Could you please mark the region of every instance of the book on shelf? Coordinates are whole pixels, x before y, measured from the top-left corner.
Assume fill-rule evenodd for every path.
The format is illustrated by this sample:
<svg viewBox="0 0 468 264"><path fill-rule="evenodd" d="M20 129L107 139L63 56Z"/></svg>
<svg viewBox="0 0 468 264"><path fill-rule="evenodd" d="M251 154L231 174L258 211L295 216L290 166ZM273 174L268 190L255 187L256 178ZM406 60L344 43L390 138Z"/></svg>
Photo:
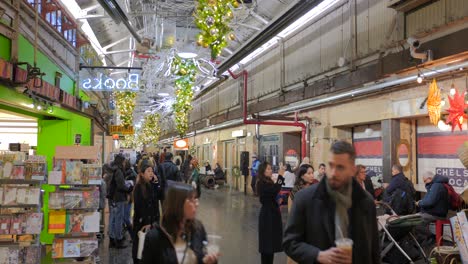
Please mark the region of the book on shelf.
<svg viewBox="0 0 468 264"><path fill-rule="evenodd" d="M0 264L5 264L20 263L19 258L19 248L4 247L0 247Z"/></svg>
<svg viewBox="0 0 468 264"><path fill-rule="evenodd" d="M26 247L22 248L20 252L19 257L22 261L19 263L28 264L36 264L41 257L41 248L38 246L29 246L31 247Z"/></svg>
<svg viewBox="0 0 468 264"><path fill-rule="evenodd" d="M100 213L98 212L86 212L84 213L83 224L83 232L90 233L95 233L99 232L100 222Z"/></svg>
<svg viewBox="0 0 468 264"><path fill-rule="evenodd" d="M64 239L61 239L57 238L55 239L54 239L52 247L52 258L63 258Z"/></svg>
<svg viewBox="0 0 468 264"><path fill-rule="evenodd" d="M83 193L82 198L83 196L82 203L82 208L99 208L100 195L99 190L96 186L94 189L88 190L83 191Z"/></svg>
<svg viewBox="0 0 468 264"><path fill-rule="evenodd" d="M66 233L84 233L83 228L84 214L81 212L76 211L74 212L68 212L67 214L67 218Z"/></svg>
<svg viewBox="0 0 468 264"><path fill-rule="evenodd" d="M10 230L11 217L9 216L0 216L0 235L4 235L9 234Z"/></svg>
<svg viewBox="0 0 468 264"><path fill-rule="evenodd" d="M16 197L16 203L19 204L28 204L27 201L27 194L28 188L26 187L19 187L17 188Z"/></svg>
<svg viewBox="0 0 468 264"><path fill-rule="evenodd" d="M66 181L64 181L68 184L82 184L82 167L83 163L80 161L71 161L67 160L66 163Z"/></svg>
<svg viewBox="0 0 468 264"><path fill-rule="evenodd" d="M49 212L49 219L48 232L51 234L64 234L66 230L66 211L53 211Z"/></svg>
<svg viewBox="0 0 468 264"><path fill-rule="evenodd" d="M26 225L25 233L28 234L40 234L42 229L42 227L43 213L29 213L31 214L27 214Z"/></svg>
<svg viewBox="0 0 468 264"><path fill-rule="evenodd" d="M2 167L2 178L9 179L13 170L13 168L14 166L12 161L4 161L1 167Z"/></svg>
<svg viewBox="0 0 468 264"><path fill-rule="evenodd" d="M48 184L55 185L59 185L64 183L64 179L63 176L62 171L57 171L53 170L55 171L49 171L48 178Z"/></svg>
<svg viewBox="0 0 468 264"><path fill-rule="evenodd" d="M9 234L24 234L26 230L26 219L24 214L19 214L21 215L15 215L15 216L11 218L10 229Z"/></svg>
<svg viewBox="0 0 468 264"><path fill-rule="evenodd" d="M80 249L81 243L80 239L64 239L63 246L63 257L66 258L74 257L78 257L82 256L80 254L81 250Z"/></svg>
<svg viewBox="0 0 468 264"><path fill-rule="evenodd" d="M38 187L29 187L26 194L27 196L27 204L31 204L38 205L40 201L40 193L41 195L40 188Z"/></svg>
<svg viewBox="0 0 468 264"><path fill-rule="evenodd" d="M30 180L44 180L46 175L46 163L35 162L27 161L29 162L25 162L25 179Z"/></svg>
<svg viewBox="0 0 468 264"><path fill-rule="evenodd" d="M86 257L91 256L94 252L98 250L98 241L95 239L83 239L81 240L80 253L80 257Z"/></svg>
<svg viewBox="0 0 468 264"><path fill-rule="evenodd" d="M17 188L12 186L5 186L4 193L4 200L3 204L6 205L12 205L16 204L16 202Z"/></svg>
<svg viewBox="0 0 468 264"><path fill-rule="evenodd" d="M60 209L64 208L64 192L52 192L54 193L49 193L49 208L52 209Z"/></svg>
<svg viewBox="0 0 468 264"><path fill-rule="evenodd" d="M71 209L80 208L81 206L81 201L83 198L83 193L80 191L67 191L65 192L64 193L64 208L67 209Z"/></svg>
<svg viewBox="0 0 468 264"><path fill-rule="evenodd" d="M4 199L3 200L4 187L2 186L0 186L0 205L3 205Z"/></svg>
<svg viewBox="0 0 468 264"><path fill-rule="evenodd" d="M83 184L88 184L97 185L101 183L102 173L102 167L98 164L83 164L82 167L83 180Z"/></svg>
<svg viewBox="0 0 468 264"><path fill-rule="evenodd" d="M20 180L25 179L25 167L22 165L14 165L13 168L10 179L18 179Z"/></svg>

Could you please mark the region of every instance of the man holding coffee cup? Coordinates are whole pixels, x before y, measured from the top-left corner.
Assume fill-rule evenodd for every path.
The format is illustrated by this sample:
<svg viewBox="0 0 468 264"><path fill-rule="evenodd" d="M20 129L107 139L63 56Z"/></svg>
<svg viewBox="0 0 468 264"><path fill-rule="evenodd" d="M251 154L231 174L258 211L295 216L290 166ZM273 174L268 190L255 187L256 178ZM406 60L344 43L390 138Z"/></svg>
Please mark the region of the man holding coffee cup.
<svg viewBox="0 0 468 264"><path fill-rule="evenodd" d="M284 234L283 247L287 255L299 263L346 264L350 263L361 264L380 264L380 250L377 229L376 211L373 199L356 181L353 177L356 173L355 160L356 154L354 148L350 143L343 141L336 141L330 148L328 172L321 182L298 192L295 197L295 202L291 210Z"/></svg>

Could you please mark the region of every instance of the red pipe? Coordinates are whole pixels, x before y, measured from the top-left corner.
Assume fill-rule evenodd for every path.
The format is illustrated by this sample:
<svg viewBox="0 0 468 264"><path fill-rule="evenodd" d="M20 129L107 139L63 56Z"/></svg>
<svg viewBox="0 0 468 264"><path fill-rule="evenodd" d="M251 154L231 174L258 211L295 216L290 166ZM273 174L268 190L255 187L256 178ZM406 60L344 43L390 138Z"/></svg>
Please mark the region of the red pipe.
<svg viewBox="0 0 468 264"><path fill-rule="evenodd" d="M284 126L289 126L300 127L302 132L301 135L301 153L302 159L306 157L307 150L306 135L307 128L306 125L298 121L298 116L296 111L295 118L295 122L267 121L255 121L247 120L247 95L248 77L248 73L245 69L240 73L236 75L230 70L228 70L229 74L235 79L237 79L243 75L243 89L244 93L243 100L243 124L263 125Z"/></svg>

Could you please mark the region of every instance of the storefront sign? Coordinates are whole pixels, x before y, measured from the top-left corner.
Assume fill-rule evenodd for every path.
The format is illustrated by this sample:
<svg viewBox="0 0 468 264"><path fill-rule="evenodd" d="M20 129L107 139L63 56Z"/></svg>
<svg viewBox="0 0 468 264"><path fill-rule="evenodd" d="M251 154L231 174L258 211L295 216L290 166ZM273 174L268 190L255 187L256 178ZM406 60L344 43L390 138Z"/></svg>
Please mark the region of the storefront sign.
<svg viewBox="0 0 468 264"><path fill-rule="evenodd" d="M232 137L234 138L241 137L245 137L246 135L245 130L234 130L236 131L232 131Z"/></svg>
<svg viewBox="0 0 468 264"><path fill-rule="evenodd" d="M128 135L132 135L136 132L134 132L134 127L132 126L127 126L127 127L119 125L111 125L109 128L110 135L111 134L119 134Z"/></svg>
<svg viewBox="0 0 468 264"><path fill-rule="evenodd" d="M174 149L179 150L188 150L188 139L180 139L175 141L173 147L174 145Z"/></svg>
<svg viewBox="0 0 468 264"><path fill-rule="evenodd" d="M98 158L98 154L99 150L98 147L94 146L58 146L57 145L56 150L54 157L57 159L78 159L78 160L82 159L97 160Z"/></svg>
<svg viewBox="0 0 468 264"><path fill-rule="evenodd" d="M443 168L437 167L435 173L439 175L445 176L449 178L449 184L453 186L459 187L463 187L468 184L468 171L467 169L459 168Z"/></svg>
<svg viewBox="0 0 468 264"><path fill-rule="evenodd" d="M293 170L297 168L299 164L299 160L297 151L293 149L289 149L288 151L287 149L285 156L284 155L285 163L290 165L291 166Z"/></svg>
<svg viewBox="0 0 468 264"><path fill-rule="evenodd" d="M94 91L137 91L139 88L139 81L140 77L139 73L131 73L125 78L114 78L107 76L102 73L98 73L93 79L93 77L85 78L81 79L80 83L80 87L85 90Z"/></svg>

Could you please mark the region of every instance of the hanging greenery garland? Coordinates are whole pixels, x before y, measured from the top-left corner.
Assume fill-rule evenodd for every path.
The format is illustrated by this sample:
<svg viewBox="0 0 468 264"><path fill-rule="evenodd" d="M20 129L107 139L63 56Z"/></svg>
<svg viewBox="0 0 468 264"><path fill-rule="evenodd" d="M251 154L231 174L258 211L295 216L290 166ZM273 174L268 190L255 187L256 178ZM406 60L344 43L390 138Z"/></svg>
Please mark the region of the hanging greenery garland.
<svg viewBox="0 0 468 264"><path fill-rule="evenodd" d="M120 117L121 123L125 127L133 125L133 112L135 108L136 94L135 92L115 92L114 95L116 100L116 104L118 108L118 112Z"/></svg>
<svg viewBox="0 0 468 264"><path fill-rule="evenodd" d="M189 114L192 109L191 103L193 98L193 92L192 88L196 79L197 69L196 63L193 59L185 60L180 58L176 56L173 61L171 72L176 76L175 85L176 88L175 93L175 102L173 105L173 110L174 112L176 129L181 137L185 136L188 129L189 118Z"/></svg>
<svg viewBox="0 0 468 264"><path fill-rule="evenodd" d="M137 147L138 145L135 135L126 135L123 140L120 140L119 143L121 148L126 148L133 149Z"/></svg>
<svg viewBox="0 0 468 264"><path fill-rule="evenodd" d="M160 115L156 113L152 113L145 116L140 131L139 129L138 138L138 142L142 143L143 145L147 145L152 143L156 143L158 141L161 134L161 128L159 123L160 119Z"/></svg>
<svg viewBox="0 0 468 264"><path fill-rule="evenodd" d="M194 14L196 26L201 30L197 37L197 45L207 48L209 47L211 51L211 58L214 59L220 55L223 48L227 47L227 38L234 41L235 35L231 31L229 24L233 18L233 8L239 7L239 4L237 0L199 0L197 8Z"/></svg>

